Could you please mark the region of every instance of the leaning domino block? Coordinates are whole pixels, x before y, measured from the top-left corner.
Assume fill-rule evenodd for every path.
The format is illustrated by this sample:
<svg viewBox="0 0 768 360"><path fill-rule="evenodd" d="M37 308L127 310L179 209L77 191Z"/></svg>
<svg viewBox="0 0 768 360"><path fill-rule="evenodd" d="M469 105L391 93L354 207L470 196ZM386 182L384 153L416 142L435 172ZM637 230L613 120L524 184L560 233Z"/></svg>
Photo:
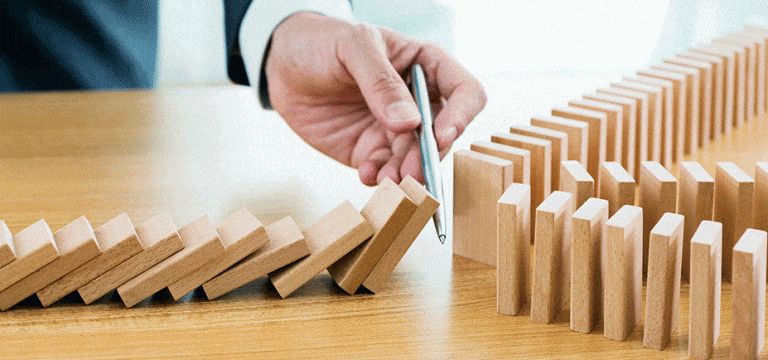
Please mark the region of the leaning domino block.
<svg viewBox="0 0 768 360"><path fill-rule="evenodd" d="M733 248L732 325L731 335L730 354L732 359L757 359L764 345L766 282L766 232L753 229L748 229Z"/></svg>
<svg viewBox="0 0 768 360"><path fill-rule="evenodd" d="M688 353L690 357L700 359L708 359L711 355L720 333L721 272L722 256L722 224L710 221L702 221L691 240L690 269L690 307L689 348Z"/></svg>
<svg viewBox="0 0 768 360"><path fill-rule="evenodd" d="M635 181L629 173L617 162L605 162L601 164L599 192L598 197L607 200L609 205L609 216L615 214L619 209L625 205L634 205L635 201L635 195L636 185Z"/></svg>
<svg viewBox="0 0 768 360"><path fill-rule="evenodd" d="M647 273L648 255L648 244L652 227L657 223L664 213L676 213L677 187L677 179L657 162L643 162L641 166L639 186L640 186L638 205L643 209L643 274Z"/></svg>
<svg viewBox="0 0 768 360"><path fill-rule="evenodd" d="M601 101L584 99L576 99L569 101L568 106L573 107L600 112L605 114L607 120L606 124L607 128L606 133L607 137L606 142L606 161L616 161L620 162L622 160L623 138L624 130L622 125L623 115L623 106Z"/></svg>
<svg viewBox="0 0 768 360"><path fill-rule="evenodd" d="M683 245L682 278L685 280L689 280L690 241L694 233L702 221L708 220L712 220L714 197L714 180L698 162L681 162L680 166L679 185L679 213L685 216L685 221Z"/></svg>
<svg viewBox="0 0 768 360"><path fill-rule="evenodd" d="M593 178L597 178L599 169L599 163L606 160L607 115L600 112L567 106L565 107L557 107L552 109L552 115L585 122L589 125L589 134L588 149L587 170Z"/></svg>
<svg viewBox="0 0 768 360"><path fill-rule="evenodd" d="M602 199L590 198L572 215L572 239L570 259L571 266L570 299L570 328L575 331L586 333L590 333L602 316L603 310L603 280L605 276L603 265L603 230L608 217L608 202Z"/></svg>
<svg viewBox="0 0 768 360"><path fill-rule="evenodd" d="M650 241L646 304L644 328L643 346L661 351L669 341L671 335L677 327L679 313L683 231L684 223L684 216L677 214L665 213L651 231Z"/></svg>
<svg viewBox="0 0 768 360"><path fill-rule="evenodd" d="M594 181L593 179L586 170L578 161L570 160L561 163L561 174L560 191L568 192L574 195L576 200L575 206L580 207L588 199L594 196L595 188Z"/></svg>
<svg viewBox="0 0 768 360"><path fill-rule="evenodd" d="M551 192L552 160L553 162L551 141L527 136L508 133L494 133L491 138L492 142L525 149L530 151L531 160L531 170L532 206L538 206ZM500 194L492 200L498 200Z"/></svg>
<svg viewBox="0 0 768 360"><path fill-rule="evenodd" d="M723 224L723 278L726 282L731 280L731 263L733 246L746 230L751 227L752 219L754 180L732 162L718 162L716 168L714 204L714 220Z"/></svg>
<svg viewBox="0 0 768 360"><path fill-rule="evenodd" d="M374 229L352 205L349 201L346 201L322 217L303 232L304 237L310 250L310 255L287 266L270 273L269 277L281 297L285 298L352 250L374 234Z"/></svg>
<svg viewBox="0 0 768 360"><path fill-rule="evenodd" d="M626 205L607 221L604 236L605 254L604 281L604 336L610 340L623 341L629 334L642 317L642 252L643 208Z"/></svg>
<svg viewBox="0 0 768 360"><path fill-rule="evenodd" d="M530 266L530 186L523 184L511 184L498 201L497 224L497 312L506 315L516 315L524 304L530 300L531 271Z"/></svg>
<svg viewBox="0 0 768 360"><path fill-rule="evenodd" d="M516 183L526 184L530 185L531 181L531 153L527 150L488 141L475 141L470 145L470 150L492 156L512 162L514 168L513 181Z"/></svg>
<svg viewBox="0 0 768 360"><path fill-rule="evenodd" d="M0 268L10 263L16 259L15 248L12 241L13 237L10 231L4 221L0 220Z"/></svg>
<svg viewBox="0 0 768 360"><path fill-rule="evenodd" d="M568 160L568 135L564 132L534 126L518 125L514 125L509 128L511 133L550 141L552 158L551 163L551 184L550 191L558 190L560 175L560 162Z"/></svg>
<svg viewBox="0 0 768 360"><path fill-rule="evenodd" d="M615 105L621 106L622 110L622 119L619 119L622 129L622 135L620 159L614 160L621 163L630 173L634 173L634 166L636 139L637 115L636 103L635 99L608 94L595 92L596 93L586 94L582 97L587 100L592 100Z"/></svg>
<svg viewBox="0 0 768 360"><path fill-rule="evenodd" d="M531 125L563 132L568 133L568 160L574 160L579 161L585 168L587 165L589 133L589 127L587 123L580 121L554 116L539 116L531 118Z"/></svg>
<svg viewBox="0 0 768 360"><path fill-rule="evenodd" d="M40 220L21 231L13 236L12 241L15 248L16 259L1 268L0 269L0 290L4 290L15 283L58 258L59 254L52 233L45 220Z"/></svg>

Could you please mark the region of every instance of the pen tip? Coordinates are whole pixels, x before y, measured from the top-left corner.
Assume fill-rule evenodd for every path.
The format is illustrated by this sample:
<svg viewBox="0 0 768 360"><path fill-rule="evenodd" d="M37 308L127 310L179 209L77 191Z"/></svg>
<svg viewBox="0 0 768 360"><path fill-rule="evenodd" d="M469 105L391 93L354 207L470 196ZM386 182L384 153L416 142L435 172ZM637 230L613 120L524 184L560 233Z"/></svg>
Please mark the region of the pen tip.
<svg viewBox="0 0 768 360"><path fill-rule="evenodd" d="M443 235L439 235L439 239L442 245L443 244L445 243L446 235L442 234Z"/></svg>

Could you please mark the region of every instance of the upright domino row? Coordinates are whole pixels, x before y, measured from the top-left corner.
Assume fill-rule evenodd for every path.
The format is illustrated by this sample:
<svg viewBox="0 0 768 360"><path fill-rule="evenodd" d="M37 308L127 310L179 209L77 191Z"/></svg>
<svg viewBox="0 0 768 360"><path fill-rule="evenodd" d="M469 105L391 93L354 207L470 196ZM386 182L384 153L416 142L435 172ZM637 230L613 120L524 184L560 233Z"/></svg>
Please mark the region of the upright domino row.
<svg viewBox="0 0 768 360"><path fill-rule="evenodd" d="M53 233L43 219L12 236L4 221L0 221L0 309L5 311L34 294L46 308L76 290L87 305L116 289L126 307L131 307L167 287L175 301L201 286L210 301L262 276L268 276L282 298L286 297L324 270L328 270L335 282L349 294L353 294L362 286L374 292L380 291L391 272L437 209L439 203L414 179L406 177L399 186L390 180L384 181L359 213L347 200L302 231L290 216L264 227L247 209L240 209L215 226L206 215L178 229L168 215L160 214L136 227L125 212L94 230L84 216Z"/></svg>

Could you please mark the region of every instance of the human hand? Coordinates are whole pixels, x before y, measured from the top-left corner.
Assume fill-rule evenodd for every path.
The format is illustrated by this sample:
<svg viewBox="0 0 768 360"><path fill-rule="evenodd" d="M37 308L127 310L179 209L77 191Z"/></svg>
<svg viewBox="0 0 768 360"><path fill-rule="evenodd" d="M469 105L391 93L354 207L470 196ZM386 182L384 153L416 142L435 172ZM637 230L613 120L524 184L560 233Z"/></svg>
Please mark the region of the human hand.
<svg viewBox="0 0 768 360"><path fill-rule="evenodd" d="M411 39L386 29L363 24L355 24L309 12L300 12L289 17L275 29L265 68L271 104L293 130L314 148L342 163L357 169L361 181L367 185L375 185L387 177L396 182L409 175L423 183L419 146L414 131L420 124L419 112L402 76L413 63L420 63L424 69L435 119L434 128L439 151L443 157L468 124L484 108L486 97L482 85L463 67L445 51L433 45Z"/></svg>

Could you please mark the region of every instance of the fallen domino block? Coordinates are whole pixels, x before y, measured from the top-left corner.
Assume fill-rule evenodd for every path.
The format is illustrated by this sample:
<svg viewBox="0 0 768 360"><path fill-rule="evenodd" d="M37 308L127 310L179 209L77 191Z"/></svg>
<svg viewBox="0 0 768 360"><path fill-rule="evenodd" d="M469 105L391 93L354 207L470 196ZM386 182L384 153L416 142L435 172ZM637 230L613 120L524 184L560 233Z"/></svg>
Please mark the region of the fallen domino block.
<svg viewBox="0 0 768 360"><path fill-rule="evenodd" d="M45 220L40 220L14 235L12 239L15 250L16 259L12 261L0 269L0 291L4 290L20 280L53 261L57 259L59 255L52 233Z"/></svg>
<svg viewBox="0 0 768 360"><path fill-rule="evenodd" d="M5 311L80 266L100 253L93 230L87 219L83 216L74 221L52 234L59 253L59 257L26 277L0 292L0 310Z"/></svg>
<svg viewBox="0 0 768 360"><path fill-rule="evenodd" d="M642 312L642 250L643 208L626 205L607 221L604 234L605 259L603 291L604 301L604 337L612 340L623 341L631 332L641 318Z"/></svg>
<svg viewBox="0 0 768 360"><path fill-rule="evenodd" d="M540 116L531 118L531 125L563 132L568 133L568 160L574 160L579 161L585 168L587 165L588 151L589 127L587 123L580 121L554 116Z"/></svg>
<svg viewBox="0 0 768 360"><path fill-rule="evenodd" d="M748 229L733 248L732 315L732 321L730 355L732 359L757 359L763 347L765 338L766 260L766 232L753 229Z"/></svg>
<svg viewBox="0 0 768 360"><path fill-rule="evenodd" d="M292 263L310 254L310 250L300 230L292 218L289 216L264 227L269 240L266 244L233 266L204 284L203 289L208 299L213 300L269 273Z"/></svg>
<svg viewBox="0 0 768 360"><path fill-rule="evenodd" d="M523 305L530 300L531 273L530 266L530 193L530 186L525 184L511 184L498 201L497 240L497 312L506 315L517 315Z"/></svg>
<svg viewBox="0 0 768 360"><path fill-rule="evenodd" d="M601 199L591 198L574 212L572 218L572 236L570 268L571 275L570 290L570 329L582 333L590 333L602 317L603 309L603 286L605 275L603 267L603 230L608 217L608 201Z"/></svg>
<svg viewBox="0 0 768 360"><path fill-rule="evenodd" d="M622 107L622 119L620 121L622 127L621 158L615 161L620 162L630 173L634 173L634 166L636 139L637 115L637 105L635 99L609 94L594 92L596 93L587 94L582 97L585 99L598 101L606 103L618 105Z"/></svg>
<svg viewBox="0 0 768 360"><path fill-rule="evenodd" d="M519 125L514 125L509 128L511 133L550 141L551 145L551 155L552 155L550 176L551 174L551 180L550 191L558 190L560 175L560 162L568 160L568 138L567 134L563 132L535 126Z"/></svg>
<svg viewBox="0 0 768 360"><path fill-rule="evenodd" d="M714 205L714 211L713 220L723 224L723 278L725 282L731 280L731 263L733 246L746 230L752 226L752 220L754 180L732 162L718 162L716 167Z"/></svg>
<svg viewBox="0 0 768 360"><path fill-rule="evenodd" d="M593 179L582 165L578 161L570 160L561 163L561 174L560 191L568 192L574 195L576 201L575 205L578 209L589 198L594 197L595 187Z"/></svg>
<svg viewBox="0 0 768 360"><path fill-rule="evenodd" d="M641 166L639 186L640 187L638 204L643 210L643 273L647 274L648 254L648 244L652 227L657 223L664 213L676 213L677 189L677 179L657 162L643 162Z"/></svg>
<svg viewBox="0 0 768 360"><path fill-rule="evenodd" d="M685 216L685 222L683 244L682 277L685 281L689 279L690 243L692 237L702 221L708 220L712 220L713 216L714 194L714 180L698 162L681 162L680 166L679 185L679 213Z"/></svg>
<svg viewBox="0 0 768 360"><path fill-rule="evenodd" d="M216 226L216 231L225 247L225 253L201 266L201 267L168 286L170 292L175 301L187 294L257 250L269 241L265 228L247 209L243 208L229 216Z"/></svg>
<svg viewBox="0 0 768 360"><path fill-rule="evenodd" d="M322 217L303 232L304 237L310 250L310 255L287 266L270 273L269 278L282 298L286 297L338 260L358 246L375 233L374 229L352 205L349 201L346 201Z"/></svg>
<svg viewBox="0 0 768 360"><path fill-rule="evenodd" d="M615 214L619 209L625 205L634 205L635 201L635 197L636 185L635 181L629 173L617 162L603 162L601 166L598 198L607 200L609 205L609 216Z"/></svg>
<svg viewBox="0 0 768 360"><path fill-rule="evenodd" d="M585 99L582 98L569 101L568 106L573 107L600 112L606 114L606 161L622 161L623 139L624 130L622 125L623 115L623 107L615 104L601 101Z"/></svg>
<svg viewBox="0 0 768 360"><path fill-rule="evenodd" d="M565 107L557 107L552 109L552 115L585 122L589 125L589 131L587 169L590 174L593 178L597 178L599 169L599 163L605 161L606 155L607 117L604 113L567 106Z"/></svg>
<svg viewBox="0 0 768 360"><path fill-rule="evenodd" d="M690 301L689 315L690 319L689 334L689 346L688 353L690 357L700 359L707 359L711 357L720 332L722 243L722 224L710 221L702 221L691 240L690 287L689 295Z"/></svg>
<svg viewBox="0 0 768 360"><path fill-rule="evenodd" d="M512 162L514 168L513 181L516 183L526 184L530 185L531 181L531 158L530 151L523 149L487 141L475 141L470 145L470 150L492 156Z"/></svg>
<svg viewBox="0 0 768 360"><path fill-rule="evenodd" d="M4 221L0 220L0 268L10 263L16 259L15 248L12 241L13 237L10 231Z"/></svg>

